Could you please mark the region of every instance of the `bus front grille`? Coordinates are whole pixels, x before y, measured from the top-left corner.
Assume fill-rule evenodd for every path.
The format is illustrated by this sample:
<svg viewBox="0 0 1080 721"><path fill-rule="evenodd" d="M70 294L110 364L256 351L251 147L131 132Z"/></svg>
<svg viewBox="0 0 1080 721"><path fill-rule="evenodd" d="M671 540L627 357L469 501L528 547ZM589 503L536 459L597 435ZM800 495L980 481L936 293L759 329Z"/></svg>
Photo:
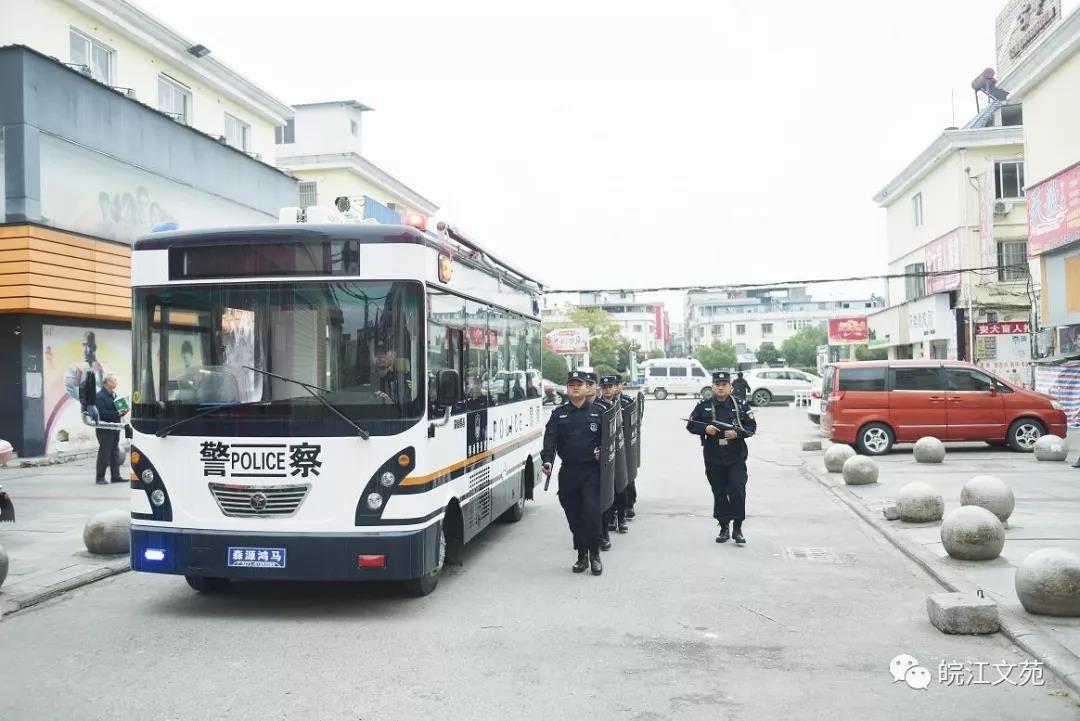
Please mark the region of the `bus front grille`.
<svg viewBox="0 0 1080 721"><path fill-rule="evenodd" d="M286 517L294 515L310 490L311 484L267 486L252 486L217 483L209 483L209 488L223 514L232 517Z"/></svg>

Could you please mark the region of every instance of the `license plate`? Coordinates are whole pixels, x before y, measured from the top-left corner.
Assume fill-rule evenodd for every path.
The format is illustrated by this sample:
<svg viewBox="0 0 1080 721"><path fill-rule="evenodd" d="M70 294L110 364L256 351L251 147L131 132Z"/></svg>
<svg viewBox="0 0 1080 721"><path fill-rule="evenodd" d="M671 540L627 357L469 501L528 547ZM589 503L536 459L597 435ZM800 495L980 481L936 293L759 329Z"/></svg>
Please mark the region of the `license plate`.
<svg viewBox="0 0 1080 721"><path fill-rule="evenodd" d="M282 548L247 547L229 547L227 553L227 567L252 568L286 568L286 549Z"/></svg>

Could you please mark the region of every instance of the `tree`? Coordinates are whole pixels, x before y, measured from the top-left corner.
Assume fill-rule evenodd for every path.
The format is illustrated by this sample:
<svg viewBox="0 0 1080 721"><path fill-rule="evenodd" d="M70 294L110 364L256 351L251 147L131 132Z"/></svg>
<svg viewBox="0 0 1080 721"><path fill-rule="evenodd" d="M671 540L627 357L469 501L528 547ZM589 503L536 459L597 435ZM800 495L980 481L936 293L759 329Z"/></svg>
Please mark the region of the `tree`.
<svg viewBox="0 0 1080 721"><path fill-rule="evenodd" d="M759 347L756 353L757 362L768 365L776 362L780 356L779 352L772 342L763 342Z"/></svg>
<svg viewBox="0 0 1080 721"><path fill-rule="evenodd" d="M815 367L817 358L817 347L827 344L827 332L825 326L813 326L803 328L784 341L781 347L782 353L789 366Z"/></svg>
<svg viewBox="0 0 1080 721"><path fill-rule="evenodd" d="M887 349L871 349L866 345L861 345L856 347L855 351L856 359L860 361L871 360L886 360L888 357Z"/></svg>
<svg viewBox="0 0 1080 721"><path fill-rule="evenodd" d="M664 351L658 349L648 352L648 359L661 359L666 357Z"/></svg>
<svg viewBox="0 0 1080 721"><path fill-rule="evenodd" d="M619 333L619 325L610 314L600 308L577 308L571 312L568 321L558 324L557 327L583 327L588 329L590 336L590 344L589 351L591 364L594 368L603 365L613 368L618 365L619 355L619 349L626 343Z"/></svg>
<svg viewBox="0 0 1080 721"><path fill-rule="evenodd" d="M564 356L557 354L544 347L542 351L542 376L550 381L561 384L566 382L568 367L566 359Z"/></svg>
<svg viewBox="0 0 1080 721"><path fill-rule="evenodd" d="M710 346L703 346L698 349L696 356L705 368L710 370L735 367L737 363L737 355L734 347L731 342L714 341Z"/></svg>

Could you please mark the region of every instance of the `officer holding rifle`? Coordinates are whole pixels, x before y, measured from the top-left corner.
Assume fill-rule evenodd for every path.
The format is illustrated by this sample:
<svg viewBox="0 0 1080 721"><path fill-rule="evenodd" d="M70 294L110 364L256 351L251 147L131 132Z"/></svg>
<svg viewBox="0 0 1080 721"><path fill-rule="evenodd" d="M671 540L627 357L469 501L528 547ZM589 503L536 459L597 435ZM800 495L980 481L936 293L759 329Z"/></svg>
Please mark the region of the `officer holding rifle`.
<svg viewBox="0 0 1080 721"><path fill-rule="evenodd" d="M745 439L755 434L757 426L752 409L745 400L732 397L730 372L721 371L713 373L713 398L701 400L695 407L686 425L688 432L699 436L702 444L706 475L714 497L713 514L720 526L720 532L716 539L717 544L733 539L740 546L747 542L742 530L745 512L746 485L748 478L746 463L748 451ZM729 523L733 523L733 527L729 532Z"/></svg>

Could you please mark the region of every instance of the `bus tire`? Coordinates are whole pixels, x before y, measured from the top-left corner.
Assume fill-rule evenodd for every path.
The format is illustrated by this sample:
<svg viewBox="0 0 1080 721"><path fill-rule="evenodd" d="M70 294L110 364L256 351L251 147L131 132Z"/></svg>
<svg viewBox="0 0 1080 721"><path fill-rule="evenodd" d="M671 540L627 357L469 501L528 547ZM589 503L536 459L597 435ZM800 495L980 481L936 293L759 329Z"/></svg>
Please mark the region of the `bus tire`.
<svg viewBox="0 0 1080 721"><path fill-rule="evenodd" d="M230 582L228 578L221 578L189 575L185 575L185 580L192 589L201 593L215 593L220 592L226 589Z"/></svg>
<svg viewBox="0 0 1080 721"><path fill-rule="evenodd" d="M519 494L516 502L509 507L500 517L499 520L504 523L515 523L521 520L525 511L526 474L530 471L530 463L527 462L521 473L519 483Z"/></svg>
<svg viewBox="0 0 1080 721"><path fill-rule="evenodd" d="M667 391L662 388L657 388L653 393L655 400L664 400L668 395Z"/></svg>
<svg viewBox="0 0 1080 721"><path fill-rule="evenodd" d="M438 555L436 566L422 576L404 581L403 586L407 594L414 597L423 597L428 595L436 589L446 558L447 541L444 523L440 522L438 533Z"/></svg>

